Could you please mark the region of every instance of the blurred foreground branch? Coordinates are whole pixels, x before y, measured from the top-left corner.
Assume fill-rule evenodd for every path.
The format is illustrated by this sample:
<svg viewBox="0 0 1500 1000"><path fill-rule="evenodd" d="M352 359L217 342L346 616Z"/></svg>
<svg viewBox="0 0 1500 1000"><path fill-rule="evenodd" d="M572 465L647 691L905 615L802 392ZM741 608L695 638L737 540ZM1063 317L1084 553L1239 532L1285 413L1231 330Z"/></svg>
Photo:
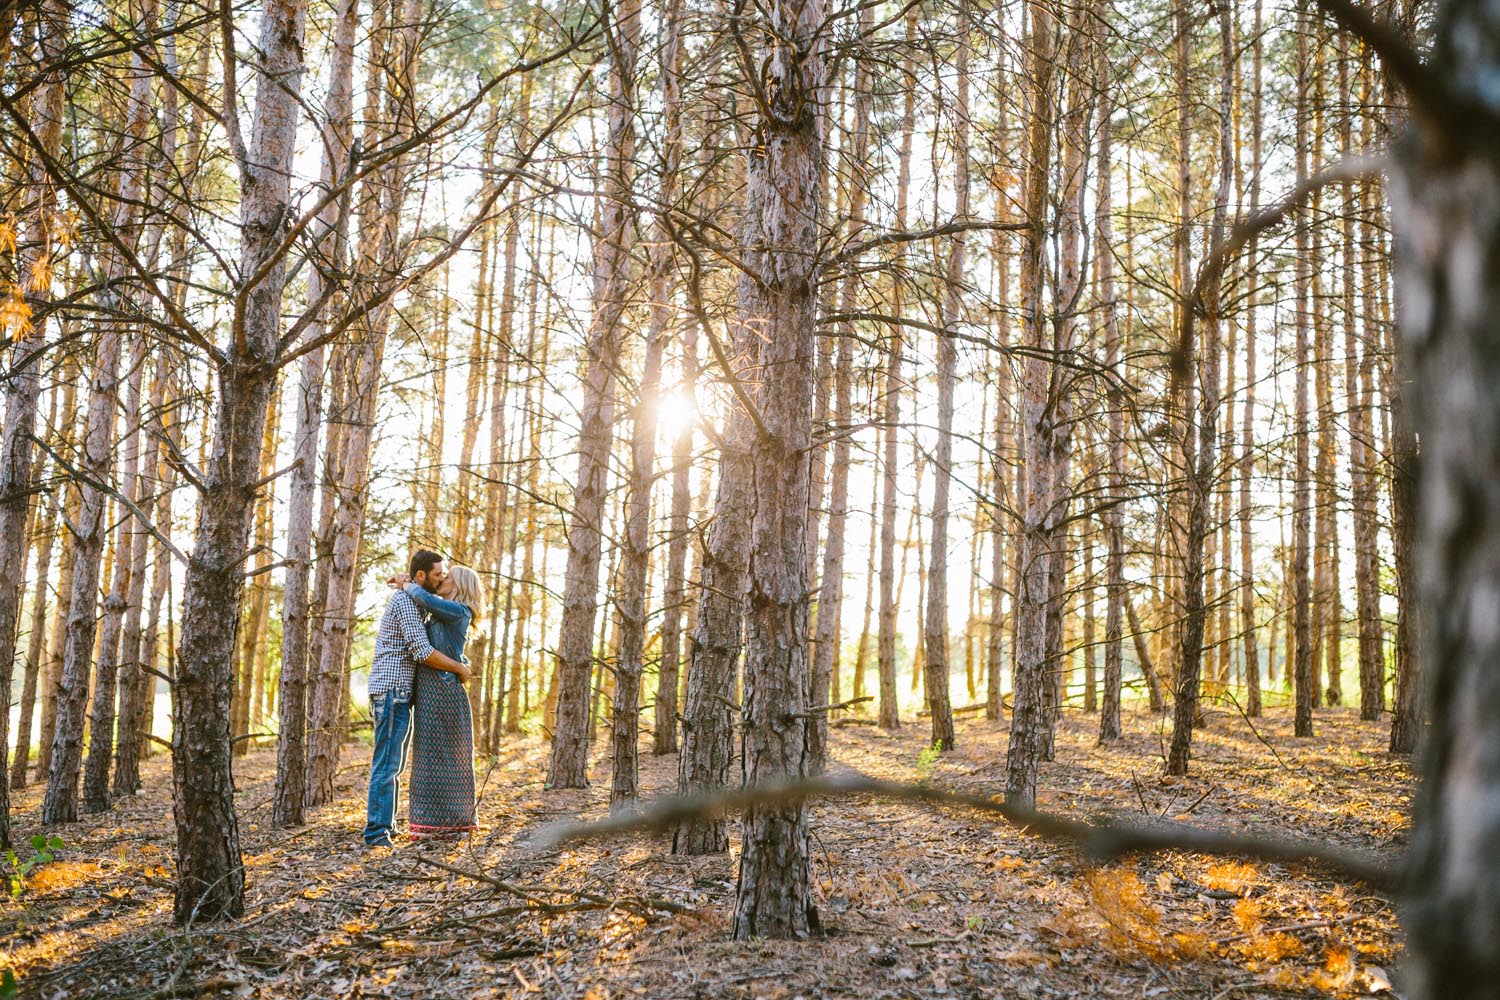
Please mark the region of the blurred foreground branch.
<svg viewBox="0 0 1500 1000"><path fill-rule="evenodd" d="M1227 833L1174 822L1138 825L1109 821L1093 823L1004 804L997 796L947 790L926 784L907 784L855 775L817 778L729 790L717 794L669 798L596 822L562 823L544 827L529 841L532 848L547 849L573 841L636 831L669 831L688 819L726 815L743 809L814 799L869 795L936 806L963 808L1000 816L1030 834L1073 843L1095 860L1108 861L1130 853L1176 850L1277 862L1314 862L1379 889L1394 890L1400 887L1405 865L1372 854L1339 848L1308 840Z"/></svg>

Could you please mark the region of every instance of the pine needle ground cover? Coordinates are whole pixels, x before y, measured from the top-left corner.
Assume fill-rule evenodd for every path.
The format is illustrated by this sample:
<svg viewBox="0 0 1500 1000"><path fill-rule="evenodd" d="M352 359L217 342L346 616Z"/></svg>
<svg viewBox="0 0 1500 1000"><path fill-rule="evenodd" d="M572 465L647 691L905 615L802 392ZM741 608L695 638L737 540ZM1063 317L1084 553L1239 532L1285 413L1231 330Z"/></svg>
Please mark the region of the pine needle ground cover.
<svg viewBox="0 0 1500 1000"><path fill-rule="evenodd" d="M172 926L172 825L168 760L159 754L144 763L142 793L66 830L67 844L0 905L0 966L12 970L23 997L569 997L580 998L1237 997L1381 995L1399 976L1401 932L1390 896L1318 868L1168 853L1095 866L1075 850L976 814L862 797L814 805L814 892L824 934L806 942L726 940L734 903L738 833L728 856L676 858L667 835L626 835L539 852L527 840L550 823L608 815L608 760L595 759L588 790L545 791L545 743L531 738L505 743L498 758L478 764L481 831L461 845L410 844L367 852L359 845L367 751L352 751L338 777L337 799L297 831L270 829L275 750L261 748L236 761L237 799L247 870L247 916L235 924ZM1293 739L1291 712L1275 709L1251 730L1240 717L1211 714L1197 738L1191 779L1160 778L1169 723L1145 713L1126 714L1124 739L1107 750L1095 747L1095 717L1069 711L1059 726L1055 761L1043 765L1040 808L1081 818L1182 819L1217 829L1304 836L1398 860L1406 842L1412 780L1406 761L1386 754L1387 728L1340 709L1324 713L1316 741ZM1001 787L1007 731L1003 725L974 721L960 724L955 752L927 754L920 724L889 735L868 726L834 728L830 774L853 773L982 793ZM675 789L677 757L653 757L643 745L641 783L647 800ZM40 786L15 798L16 830L24 837L39 830Z"/></svg>

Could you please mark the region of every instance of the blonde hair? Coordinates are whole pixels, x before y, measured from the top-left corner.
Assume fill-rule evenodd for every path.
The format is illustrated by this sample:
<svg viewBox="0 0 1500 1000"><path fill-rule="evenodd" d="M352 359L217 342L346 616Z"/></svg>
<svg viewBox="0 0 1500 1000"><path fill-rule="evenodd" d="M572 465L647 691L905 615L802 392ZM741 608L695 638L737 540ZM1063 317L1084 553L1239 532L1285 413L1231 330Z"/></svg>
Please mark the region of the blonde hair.
<svg viewBox="0 0 1500 1000"><path fill-rule="evenodd" d="M447 577L453 584L453 599L458 603L466 605L470 610L476 623L482 616L484 601L484 594L480 578L474 570L462 565L455 565L450 570Z"/></svg>

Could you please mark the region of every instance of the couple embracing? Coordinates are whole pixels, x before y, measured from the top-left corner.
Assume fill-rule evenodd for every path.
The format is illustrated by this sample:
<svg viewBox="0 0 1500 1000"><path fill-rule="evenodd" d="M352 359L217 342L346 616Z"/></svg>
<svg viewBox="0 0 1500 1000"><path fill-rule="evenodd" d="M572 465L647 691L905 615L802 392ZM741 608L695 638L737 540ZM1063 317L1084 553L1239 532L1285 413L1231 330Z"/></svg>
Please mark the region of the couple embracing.
<svg viewBox="0 0 1500 1000"><path fill-rule="evenodd" d="M367 846L390 846L394 840L401 771L406 767L409 745L411 772L408 828L412 839L456 837L475 829L472 716L465 686L471 672L463 653L469 627L482 608L483 596L478 574L464 566L447 567L441 554L421 549L411 556L408 574L392 578L393 592L380 621L369 679L369 693L374 735L364 840Z"/></svg>

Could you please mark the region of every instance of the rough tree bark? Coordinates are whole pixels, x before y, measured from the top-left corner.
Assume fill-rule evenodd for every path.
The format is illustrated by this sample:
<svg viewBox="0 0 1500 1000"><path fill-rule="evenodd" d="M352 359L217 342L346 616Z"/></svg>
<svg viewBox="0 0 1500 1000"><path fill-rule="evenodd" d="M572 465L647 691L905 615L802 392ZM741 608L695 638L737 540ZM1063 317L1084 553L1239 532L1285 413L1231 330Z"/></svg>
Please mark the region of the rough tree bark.
<svg viewBox="0 0 1500 1000"><path fill-rule="evenodd" d="M672 256L668 223L659 216L650 252L649 302L650 316L631 444L631 468L625 503L625 529L621 595L619 603L620 651L615 670L615 687L611 717L612 772L611 807L616 809L634 802L638 793L638 763L640 686L645 664L647 593L650 558L650 520L663 354L672 327L670 275ZM663 10L662 80L664 108L670 106L676 119L675 66L680 0ZM664 145L665 161L661 168L662 204L670 207L675 196L675 170L680 148L675 136ZM639 28L622 20L621 29L638 46ZM622 9L619 16L639 18L639 5L629 4Z"/></svg>
<svg viewBox="0 0 1500 1000"><path fill-rule="evenodd" d="M1259 279L1255 267L1246 267L1248 317L1245 327L1245 393L1241 415L1243 448L1240 458L1238 506L1241 581L1239 585L1240 613L1247 692L1246 714L1253 719L1262 714L1261 678L1257 638L1252 542L1253 536L1251 497L1254 462L1252 449L1257 382L1256 330L1260 293ZM1261 164L1263 138L1263 1L1256 0L1253 21L1251 104L1251 164ZM1249 210L1253 218L1260 211L1261 171L1251 167L1249 188ZM1257 260L1258 235L1253 235L1247 247L1247 260Z"/></svg>
<svg viewBox="0 0 1500 1000"><path fill-rule="evenodd" d="M630 0L610 8L608 136L603 155L601 227L594 244L594 303L588 340L572 515L568 523L568 559L557 650L558 664L557 706L547 784L554 789L586 786L589 742L589 691L594 662L594 627L597 609L601 532L616 401L615 368L618 362L623 319L632 277L632 183L636 141L634 117L640 16L638 2Z"/></svg>
<svg viewBox="0 0 1500 1000"><path fill-rule="evenodd" d="M239 289L235 336L217 369L218 397L213 450L206 469L193 549L185 582L182 632L173 695L173 792L178 880L174 904L174 920L233 918L243 913L244 882L233 797L229 719L232 658L244 581L243 556L248 544L267 412L274 392L282 294L286 278L286 260L277 252L290 202L290 178L302 78L302 40L307 8L302 0L266 0L261 23L259 75L251 138L242 167L241 274L260 280Z"/></svg>
<svg viewBox="0 0 1500 1000"><path fill-rule="evenodd" d="M97 596L105 531L105 495L98 484L109 482L122 335L112 317L119 309L120 289L116 283L126 275L127 263L117 250L106 256L101 306L105 319L95 351L81 466L89 478L79 484L80 508L76 524L72 588L69 599L50 773L42 811L43 823L71 822L77 819L77 788L83 748L84 706L87 697L89 668L95 645ZM125 157L113 229L125 246L133 247L140 236L139 207L144 193L149 157L155 154L146 147L152 90L148 56L138 53L132 57L133 82L127 107ZM146 3L139 12L138 34L150 34L155 22L155 4Z"/></svg>
<svg viewBox="0 0 1500 1000"><path fill-rule="evenodd" d="M1360 713L1362 720L1375 721L1384 707L1383 630L1379 606L1379 565L1374 465L1370 458L1374 445L1368 395L1362 390L1361 373L1370 357L1372 317L1364 317L1365 355L1362 359L1356 319L1356 286L1360 273L1356 251L1356 228L1360 223L1353 178L1346 178L1341 185L1342 291L1346 390L1349 431L1349 456L1355 568ZM1339 33L1338 86L1341 109L1339 135L1344 159L1353 156L1352 62L1348 35Z"/></svg>
<svg viewBox="0 0 1500 1000"><path fill-rule="evenodd" d="M288 507L287 564L282 607L282 659L280 677L276 781L271 824L279 828L303 825L307 798L307 720L309 619L309 591L318 446L322 416L326 348L319 344L303 358L296 397L296 419ZM334 16L324 123L321 132L322 153L320 186L327 191L342 181L347 171L352 141L352 95L355 34L358 20L358 0L338 0ZM328 287L329 276L343 267L348 226L341 199L327 206L316 221L314 235L321 257L308 272L308 302L319 303ZM310 343L323 339L325 308L315 306L320 314L307 326Z"/></svg>
<svg viewBox="0 0 1500 1000"><path fill-rule="evenodd" d="M750 550L749 512L754 499L749 463L755 430L740 400L731 400L718 466L719 470L714 513L700 567L700 598L692 640L686 694L684 699L678 792L685 795L716 791L726 786L733 752L735 674L742 643L744 600ZM686 820L674 833L673 852L689 856L728 851L728 825L722 817L706 816ZM758 378L759 339L744 323L734 322L735 376L743 384L749 375Z"/></svg>
<svg viewBox="0 0 1500 1000"><path fill-rule="evenodd" d="M1295 652L1292 672L1295 689L1294 734L1300 737L1313 736L1312 713L1317 684L1313 648L1310 569L1311 470L1309 460L1309 416L1308 393L1309 335L1311 326L1309 292L1312 265L1308 230L1310 222L1304 209L1297 213L1295 276L1295 395L1294 430L1295 464L1293 497L1292 618ZM1300 0L1297 33L1298 60L1296 174L1299 187L1308 178L1308 147L1305 79L1299 78L1307 72L1310 28L1305 0Z"/></svg>
<svg viewBox="0 0 1500 1000"><path fill-rule="evenodd" d="M1029 228L1024 235L1020 277L1025 344L1034 350L1024 362L1021 407L1023 458L1017 482L1017 506L1021 524L1018 542L1018 584L1013 598L1016 623L1016 659L1013 678L1014 704L1006 765L1006 802L1030 806L1035 799L1037 765L1044 755L1051 726L1047 700L1046 618L1050 599L1050 567L1063 533L1054 509L1055 497L1053 441L1058 434L1054 383L1057 372L1039 353L1049 345L1042 306L1046 216L1052 147L1054 20L1048 7L1034 1L1030 7L1028 74L1031 80L1026 117L1028 131L1024 210Z"/></svg>
<svg viewBox="0 0 1500 1000"><path fill-rule="evenodd" d="M3 427L0 431L0 714L0 847L10 847L9 790L5 764L11 685L26 563L27 523L31 502L32 440L41 385L40 374L46 332L44 319L38 318L28 336L19 338L11 357L22 360L9 374ZM55 0L41 4L35 19L39 88L32 107L33 127L42 148L27 180L30 200L18 264L29 285L42 268L51 271L53 218L57 200L41 161L56 159L60 148L65 90L65 72L60 64L67 39L69 5ZM50 298L50 284L32 289L28 297L40 304Z"/></svg>
<svg viewBox="0 0 1500 1000"><path fill-rule="evenodd" d="M1495 300L1500 259L1500 158L1492 139L1500 105L1487 82L1500 73L1500 7L1488 0L1452 0L1438 8L1433 51L1421 70L1428 92L1424 103L1414 102L1410 127L1399 145L1389 187L1396 246L1395 273L1401 349L1414 377L1414 431L1421 438L1417 546L1423 647L1428 654L1432 723L1425 741L1422 787L1416 805L1405 923L1410 929L1410 992L1413 997L1464 1000L1491 995L1500 976L1500 873L1493 846L1500 840L1500 724L1500 630L1500 397L1500 307Z"/></svg>
<svg viewBox="0 0 1500 1000"><path fill-rule="evenodd" d="M1124 529L1121 505L1124 499L1125 401L1121 335L1115 301L1112 215L1112 126L1113 104L1110 94L1108 44L1098 45L1096 74L1099 93L1098 201L1096 206L1097 258L1097 290L1107 366L1111 376L1107 398L1106 449L1109 505L1103 516L1106 550L1106 588L1104 683L1098 741L1105 744L1121 737L1121 701L1124 603L1126 598L1124 572ZM1101 30L1108 24L1109 3L1101 1L1096 16Z"/></svg>
<svg viewBox="0 0 1500 1000"><path fill-rule="evenodd" d="M129 684L119 685L122 664L122 632L131 592L138 597L141 589L133 585L131 575L136 568L136 549L144 562L144 531L139 529L132 517L122 517L116 534L112 579L104 603L96 654L88 752L84 767L81 807L84 813L101 812L110 806L109 768L113 753L117 692L123 694ZM121 496L132 505L139 497L140 448L139 417L146 356L146 340L137 335L126 368L128 378L123 416L123 453L119 475Z"/></svg>
<svg viewBox="0 0 1500 1000"><path fill-rule="evenodd" d="M763 340L763 383L759 396L760 421L750 458L753 478L743 722L742 775L747 786L796 779L806 776L808 646L807 533L815 329L817 248L821 224L824 124L820 99L824 92L826 35L821 0L776 0L762 8L766 50L757 128L763 145L750 153L742 252L757 281L743 274L739 287L739 320ZM804 937L817 929L817 915L810 894L810 865L806 803L801 801L750 806L744 814L733 935L738 939Z"/></svg>
<svg viewBox="0 0 1500 1000"><path fill-rule="evenodd" d="M1208 610L1205 598L1205 549L1211 542L1210 507L1215 489L1219 414L1221 402L1220 368L1221 338L1220 269L1205 261L1211 276L1202 289L1182 288L1184 324L1192 323L1191 311L1202 311L1201 388L1196 428L1190 413L1182 452L1190 459L1185 593L1186 605L1182 627L1173 724L1166 769L1170 775L1187 775L1193 728L1196 722L1204 649L1204 633ZM1235 46L1229 5L1219 5L1219 18L1221 63L1219 113L1219 179L1209 237L1210 256L1224 244L1233 173L1233 139L1232 116ZM1187 379L1195 378L1192 362L1188 359ZM1192 344L1191 338L1183 337L1181 343Z"/></svg>

